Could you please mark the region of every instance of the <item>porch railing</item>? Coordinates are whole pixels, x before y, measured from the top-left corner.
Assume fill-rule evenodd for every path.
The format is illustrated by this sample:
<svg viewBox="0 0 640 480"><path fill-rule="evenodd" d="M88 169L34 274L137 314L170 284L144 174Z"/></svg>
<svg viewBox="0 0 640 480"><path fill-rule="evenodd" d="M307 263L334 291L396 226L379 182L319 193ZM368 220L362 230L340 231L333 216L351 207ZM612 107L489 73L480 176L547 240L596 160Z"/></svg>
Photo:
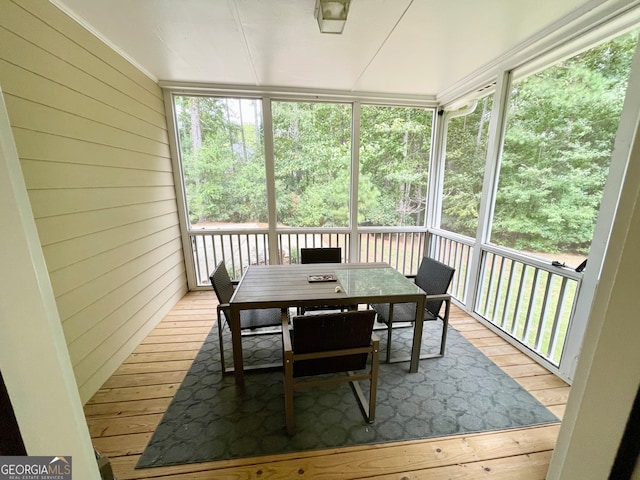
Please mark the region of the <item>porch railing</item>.
<svg viewBox="0 0 640 480"><path fill-rule="evenodd" d="M454 268L455 272L450 286L449 293L455 298L466 304L468 275L473 257L473 239L448 232L438 231L434 231L430 233L429 250L429 256Z"/></svg>
<svg viewBox="0 0 640 480"><path fill-rule="evenodd" d="M238 231L194 230L189 233L196 277L196 283L198 287L210 285L208 275L219 261L224 260L232 278L238 281L247 265L269 263L269 239L267 230L247 230ZM415 275L425 250L426 231L415 229L400 230L369 229L360 230L356 238L359 253L356 262L387 262L405 275ZM339 231L333 232L326 229L306 229L293 231L284 230L277 233L278 251L278 263L285 264L299 263L300 248L342 247L343 262L350 262L351 231Z"/></svg>
<svg viewBox="0 0 640 480"><path fill-rule="evenodd" d="M405 275L415 275L425 253L455 268L455 272L450 289L451 295L488 322L504 332L555 366L559 365L564 343L582 275L568 269L553 267L549 264L498 247L486 246L481 250L480 271L471 278L474 250L473 239L438 230L428 232L418 228L390 229L373 227L359 230L354 238L350 230L330 231L326 229L284 230L277 232L278 252L278 264L299 263L301 247L342 247L344 262L352 261L351 241L357 241L355 262L386 262ZM197 285L201 287L210 285L208 275L220 260L224 260L233 279L239 280L247 265L269 263L269 237L267 229L240 229L235 231L202 230L190 232ZM469 298L470 282L477 278L478 285L474 285L475 299Z"/></svg>
<svg viewBox="0 0 640 480"><path fill-rule="evenodd" d="M496 250L484 249L482 255L479 289L474 311L554 365L559 365L566 335L582 275L570 270L552 266L536 260L521 258L516 254L509 254Z"/></svg>
<svg viewBox="0 0 640 480"><path fill-rule="evenodd" d="M349 257L349 241L350 237L349 232L332 232L325 229L310 229L303 232L297 231L282 231L278 233L279 259L279 264L292 264L299 263L301 256L299 251L303 248L316 248L341 247L342 251L342 261L346 263Z"/></svg>
<svg viewBox="0 0 640 480"><path fill-rule="evenodd" d="M232 278L239 280L245 267L252 264L269 264L269 244L267 232L263 230L249 230L230 232L204 230L189 232L196 277L197 286L210 285L209 274L220 261L224 261Z"/></svg>
<svg viewBox="0 0 640 480"><path fill-rule="evenodd" d="M425 230L412 229L387 231L380 229L360 229L359 234L359 256L358 261L366 263L383 262L388 263L397 270L405 275L412 275L416 274L425 250L425 241L427 234Z"/></svg>

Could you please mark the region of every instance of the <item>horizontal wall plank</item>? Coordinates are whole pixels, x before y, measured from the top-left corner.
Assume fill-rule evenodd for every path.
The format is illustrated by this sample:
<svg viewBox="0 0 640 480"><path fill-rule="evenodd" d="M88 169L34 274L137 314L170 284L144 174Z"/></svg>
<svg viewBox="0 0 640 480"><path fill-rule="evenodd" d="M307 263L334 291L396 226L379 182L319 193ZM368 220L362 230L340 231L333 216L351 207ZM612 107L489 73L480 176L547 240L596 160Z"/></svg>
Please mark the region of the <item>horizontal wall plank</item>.
<svg viewBox="0 0 640 480"><path fill-rule="evenodd" d="M169 214L176 214L177 221L177 206L175 201L169 200L145 204L129 205L129 206L61 216L36 219L36 223L43 246L83 236L88 234L100 232L137 222Z"/></svg>
<svg viewBox="0 0 640 480"><path fill-rule="evenodd" d="M3 92L8 94L50 107L54 109L87 118L114 127L122 129L157 142L167 144L168 142L167 130L165 125L155 125L139 118L127 112L116 108L112 105L95 99L69 87L32 72L24 68L0 59L0 69L3 79Z"/></svg>
<svg viewBox="0 0 640 480"><path fill-rule="evenodd" d="M141 239L152 236L167 230L173 232L173 236L166 238L177 238L179 234L179 228L176 224L176 214L171 213L114 228L105 231L92 233L79 237L48 245L43 248L50 274L80 262Z"/></svg>
<svg viewBox="0 0 640 480"><path fill-rule="evenodd" d="M102 344L79 364L73 368L78 383L81 400L85 403L115 371L145 337L162 319L167 312L186 292L186 281L183 270L178 269L179 273L157 296L150 300L133 316L129 317L125 328L120 328L110 341Z"/></svg>
<svg viewBox="0 0 640 480"><path fill-rule="evenodd" d="M23 159L21 163L25 180L29 181L30 189L53 189L100 188L167 186L173 186L173 178L170 172L157 171L129 168L125 169L118 167L86 165Z"/></svg>
<svg viewBox="0 0 640 480"><path fill-rule="evenodd" d="M20 0L21 6L40 19L46 17L46 23L64 35L81 45L94 56L99 58L129 79L159 98L162 98L156 79L144 73L129 61L98 38L84 26L76 21L69 21L69 15L50 3L46 5L37 0Z"/></svg>
<svg viewBox="0 0 640 480"><path fill-rule="evenodd" d="M126 147L103 145L82 140L57 136L44 132L40 132L13 126L14 138L19 148L20 157L24 160L45 160L60 163L75 163L87 165L118 167L125 169L133 169L172 172L171 159L167 156L156 156L144 153L127 150Z"/></svg>
<svg viewBox="0 0 640 480"><path fill-rule="evenodd" d="M106 125L97 121L84 118L78 115L65 112L8 94L5 94L5 101L12 126L86 141L123 148L134 151L160 156L169 157L169 148L168 144L157 142L112 126Z"/></svg>
<svg viewBox="0 0 640 480"><path fill-rule="evenodd" d="M91 295L85 306L69 317L61 316L64 330L72 360L81 358L86 351L91 348L89 344L98 342L127 320L127 314L131 315L145 303L145 297L153 298L163 286L159 280L168 272L173 270L184 262L180 252L172 252L168 249L169 253L165 252L165 257L134 276L127 277L122 274L119 279L121 283L112 290L105 290L97 288L101 284L98 279L95 284L83 290ZM69 301L61 304L71 311L79 308L71 301L79 299L79 295L73 295Z"/></svg>
<svg viewBox="0 0 640 480"><path fill-rule="evenodd" d="M106 251L100 254L78 262L50 274L57 281L55 291L61 317L66 319L92 302L85 302L83 307L75 309L67 308L69 304L73 304L78 297L91 290L98 291L103 295L122 285L126 279L131 279L154 266L149 260L155 258L159 261L173 255L182 255L180 239L175 225L166 230L154 233L148 236ZM85 281L80 281L79 276Z"/></svg>
<svg viewBox="0 0 640 480"><path fill-rule="evenodd" d="M51 80L103 103L111 105L120 111L128 113L142 121L160 128L164 126L162 113L153 109L118 91L112 86L105 83L70 63L64 61L36 45L9 31L0 27L0 41L5 44L11 44L12 48L2 52L2 58L8 63L21 67L25 70Z"/></svg>
<svg viewBox="0 0 640 480"><path fill-rule="evenodd" d="M35 219L43 218L125 206L176 199L175 188L171 185L152 185L143 187L108 187L102 186L94 188L54 189L33 189L28 192Z"/></svg>
<svg viewBox="0 0 640 480"><path fill-rule="evenodd" d="M6 28L22 38L41 48L50 55L57 58L62 62L74 65L80 70L91 74L94 79L106 84L128 96L132 101L136 101L157 112L163 113L162 98L158 94L157 89L145 88L113 66L109 61L118 61L119 56L105 48L100 52L108 57L104 59L90 51L103 43L94 36L84 35L86 43L81 43L68 36L67 31L72 35L82 34L82 30L78 28L78 24L67 18L58 20L62 13L54 8L35 8L38 2L21 1L22 7L6 0L2 0L3 17L2 24ZM121 69L132 73L135 69L120 60ZM32 13L24 9L25 6L36 11ZM45 22L38 15L48 15Z"/></svg>
<svg viewBox="0 0 640 480"><path fill-rule="evenodd" d="M68 344L71 360L78 374L83 371L82 364L90 364L92 359L99 355L103 349L107 355L113 353L118 345L118 341L126 341L143 326L144 316L139 313L146 310L150 314L154 314L157 306L154 302L159 299L162 303L166 297L163 293L181 276L180 264L175 264L164 273L141 290L133 292L132 296L124 301L119 308L106 317L97 319L90 324L91 328L87 330ZM79 380L85 380L81 376Z"/></svg>
<svg viewBox="0 0 640 480"><path fill-rule="evenodd" d="M163 92L154 81L50 2L39 0L0 0L0 83L3 87L11 125L48 269L64 328L81 399L85 402L100 387L181 297L187 289L164 105ZM82 348L72 342L79 337L88 341Z"/></svg>

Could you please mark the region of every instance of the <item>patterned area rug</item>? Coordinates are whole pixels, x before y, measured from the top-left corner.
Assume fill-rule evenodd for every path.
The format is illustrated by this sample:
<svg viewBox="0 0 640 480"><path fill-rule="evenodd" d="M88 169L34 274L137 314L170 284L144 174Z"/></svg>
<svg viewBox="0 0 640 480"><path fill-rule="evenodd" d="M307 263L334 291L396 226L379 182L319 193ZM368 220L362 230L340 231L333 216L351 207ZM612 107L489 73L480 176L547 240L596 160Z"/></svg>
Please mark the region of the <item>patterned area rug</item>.
<svg viewBox="0 0 640 480"><path fill-rule="evenodd" d="M232 376L221 377L217 330L214 326L135 468L154 467L347 446L419 439L465 433L515 428L559 421L555 416L450 326L445 358L421 360L419 373L408 374L408 363L380 364L376 418L374 425L365 423L350 385L346 384L296 393L295 398L296 434L287 436L285 426L282 372L246 374L246 394L237 395ZM246 365L268 363L282 359L280 335L261 335L243 338ZM423 352L436 351L440 334L440 322L427 322L424 329ZM410 352L412 328L394 329L393 352ZM379 331L382 359L386 346L386 331ZM231 366L230 336L227 329L225 353ZM366 394L366 382L360 382Z"/></svg>

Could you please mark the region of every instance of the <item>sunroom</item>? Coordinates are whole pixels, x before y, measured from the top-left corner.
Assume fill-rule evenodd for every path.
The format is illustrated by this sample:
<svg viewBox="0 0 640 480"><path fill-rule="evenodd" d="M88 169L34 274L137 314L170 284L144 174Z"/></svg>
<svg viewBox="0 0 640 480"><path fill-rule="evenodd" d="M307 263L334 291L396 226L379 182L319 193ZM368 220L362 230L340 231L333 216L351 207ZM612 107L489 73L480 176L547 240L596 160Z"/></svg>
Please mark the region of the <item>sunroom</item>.
<svg viewBox="0 0 640 480"><path fill-rule="evenodd" d="M29 207L51 286L48 294L37 294L54 317L45 338L17 351L18 340L38 328L38 314L19 311L29 302L19 301L3 317L34 317L34 325L8 323L1 368L28 453L45 455L54 438L38 447L30 402L40 374L69 385L55 405L69 404L61 418L83 429L82 407L187 292L211 292L208 275L221 259L238 281L247 265L298 263L303 247L341 247L343 262L385 262L406 276L414 275L424 255L456 268L450 291L456 307L574 387L549 478L575 478L589 438L607 435L612 447L598 459L600 472L611 470L638 387L633 348L638 326L629 325L633 305L635 198L638 183L634 176L640 66L634 57L640 23L640 8L635 1L587 2L467 5L468 12L416 0L371 5L351 0L343 34L320 34L312 1L271 5L237 0L209 8L197 1L177 13L167 5L157 9L101 6L99 2L6 2L0 76L9 128L2 131L3 145L15 143L27 198L4 202L8 213ZM175 36L175 24L194 33L216 28L241 46L189 45L187 37ZM608 424L585 427L583 418L611 399L601 393L603 384L618 391L619 407ZM17 362L28 351L51 348L63 350L66 360L33 364ZM80 467L87 438L68 433L64 436ZM289 49L296 65L285 67L283 58L262 57ZM20 261L9 241L5 250L8 266ZM37 369L33 386L17 381ZM160 39L161 49L153 50L142 39ZM238 47L251 67L231 57ZM23 291L6 298L27 299L36 294ZM206 58L210 49L217 62L230 61L222 68ZM428 42L423 57L413 43ZM17 283L5 273L6 292ZM136 36L130 31L136 18L141 29ZM451 23L435 26L440 15ZM178 57L161 58L175 48ZM8 164L6 179L16 171Z"/></svg>

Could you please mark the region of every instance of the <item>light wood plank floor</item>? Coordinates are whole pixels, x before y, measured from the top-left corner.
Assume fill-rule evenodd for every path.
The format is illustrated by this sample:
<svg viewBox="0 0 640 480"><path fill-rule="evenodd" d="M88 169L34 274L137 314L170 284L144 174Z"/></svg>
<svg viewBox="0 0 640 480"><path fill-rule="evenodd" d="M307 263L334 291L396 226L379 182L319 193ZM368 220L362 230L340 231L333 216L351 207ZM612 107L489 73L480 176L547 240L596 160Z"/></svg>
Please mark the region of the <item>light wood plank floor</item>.
<svg viewBox="0 0 640 480"><path fill-rule="evenodd" d="M168 478L172 480L237 479L371 479L382 480L451 479L499 479L544 480L559 429L559 424L505 431L465 435L362 447L353 447L323 451L138 470L134 467L215 320L216 299L213 292L201 291L188 293L84 407L94 445L111 460L115 475L119 480ZM451 324L492 360L542 402L558 417L562 419L569 391L568 385L457 308L452 308Z"/></svg>

